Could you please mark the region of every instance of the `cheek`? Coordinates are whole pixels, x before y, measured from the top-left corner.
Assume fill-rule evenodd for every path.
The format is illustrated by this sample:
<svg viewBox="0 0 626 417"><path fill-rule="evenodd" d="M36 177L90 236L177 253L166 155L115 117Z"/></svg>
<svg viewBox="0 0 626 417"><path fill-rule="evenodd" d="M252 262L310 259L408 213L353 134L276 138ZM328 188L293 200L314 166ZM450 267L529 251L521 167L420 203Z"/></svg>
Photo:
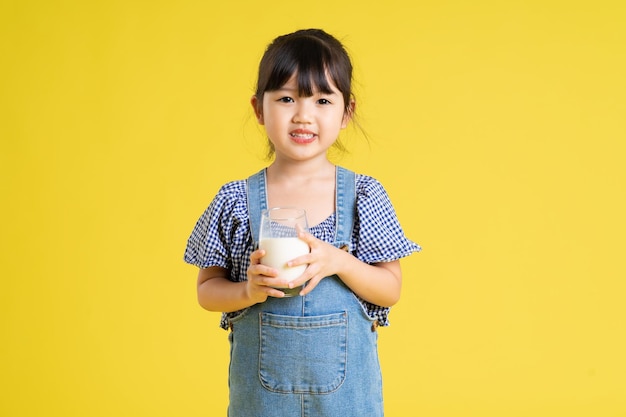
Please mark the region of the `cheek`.
<svg viewBox="0 0 626 417"><path fill-rule="evenodd" d="M337 115L334 122L338 129L342 129L346 127L349 120L349 118L342 113L342 114Z"/></svg>
<svg viewBox="0 0 626 417"><path fill-rule="evenodd" d="M282 123L281 114L270 110L271 111L266 111L264 115L264 119L266 128L275 128L276 126L280 126Z"/></svg>
<svg viewBox="0 0 626 417"><path fill-rule="evenodd" d="M284 121L288 116L286 112L281 109L274 106L265 107L264 116L266 122L270 121L274 121L274 123L280 123Z"/></svg>

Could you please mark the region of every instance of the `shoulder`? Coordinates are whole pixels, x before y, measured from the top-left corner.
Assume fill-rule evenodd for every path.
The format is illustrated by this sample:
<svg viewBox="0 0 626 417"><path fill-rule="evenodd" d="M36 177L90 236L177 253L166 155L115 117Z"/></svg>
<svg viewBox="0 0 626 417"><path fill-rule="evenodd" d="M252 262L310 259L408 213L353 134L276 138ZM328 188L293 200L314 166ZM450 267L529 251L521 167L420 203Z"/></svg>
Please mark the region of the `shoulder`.
<svg viewBox="0 0 626 417"><path fill-rule="evenodd" d="M363 221L370 220L376 223L385 222L389 219L395 218L395 210L388 194L382 183L375 178L367 175L356 174L356 202L358 217Z"/></svg>
<svg viewBox="0 0 626 417"><path fill-rule="evenodd" d="M229 199L229 200L241 198L243 195L244 199L246 195L247 181L245 180L234 180L236 181L231 181L221 186L216 196L225 199Z"/></svg>
<svg viewBox="0 0 626 417"><path fill-rule="evenodd" d="M212 223L218 222L222 224L226 223L231 224L234 222L242 222L247 216L247 188L245 180L237 180L226 183L221 186L211 202L203 214L201 220Z"/></svg>
<svg viewBox="0 0 626 417"><path fill-rule="evenodd" d="M197 221L191 236L191 240L202 243L208 240L215 241L215 236L230 236L233 230L241 227L247 225L247 207L246 184L245 180L228 182L222 185L209 204Z"/></svg>
<svg viewBox="0 0 626 417"><path fill-rule="evenodd" d="M247 184L246 180L235 180L227 183L221 186L218 191L213 200L212 205L227 206L245 205L247 200Z"/></svg>
<svg viewBox="0 0 626 417"><path fill-rule="evenodd" d="M375 198L373 199L384 197L382 198L387 198L387 193L385 189L381 183L376 179L370 176L362 174L356 173L356 193L358 198Z"/></svg>

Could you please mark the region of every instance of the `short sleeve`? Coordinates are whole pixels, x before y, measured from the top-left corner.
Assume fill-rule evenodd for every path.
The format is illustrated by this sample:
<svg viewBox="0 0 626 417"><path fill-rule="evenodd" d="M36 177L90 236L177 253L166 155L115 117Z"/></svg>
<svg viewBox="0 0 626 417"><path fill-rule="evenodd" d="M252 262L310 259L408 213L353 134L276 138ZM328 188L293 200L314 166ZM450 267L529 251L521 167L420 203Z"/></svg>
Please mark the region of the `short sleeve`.
<svg viewBox="0 0 626 417"><path fill-rule="evenodd" d="M234 264L239 264L244 254L242 248L246 248L246 244L250 237L248 222L247 207L244 181L236 181L224 185L198 220L188 240L184 256L184 261L200 268L206 268L212 266L218 266L233 271Z"/></svg>
<svg viewBox="0 0 626 417"><path fill-rule="evenodd" d="M354 240L355 256L366 263L390 262L410 255L421 250L420 246L408 239L402 229L393 206L384 187L372 177L357 175L357 214L355 222Z"/></svg>

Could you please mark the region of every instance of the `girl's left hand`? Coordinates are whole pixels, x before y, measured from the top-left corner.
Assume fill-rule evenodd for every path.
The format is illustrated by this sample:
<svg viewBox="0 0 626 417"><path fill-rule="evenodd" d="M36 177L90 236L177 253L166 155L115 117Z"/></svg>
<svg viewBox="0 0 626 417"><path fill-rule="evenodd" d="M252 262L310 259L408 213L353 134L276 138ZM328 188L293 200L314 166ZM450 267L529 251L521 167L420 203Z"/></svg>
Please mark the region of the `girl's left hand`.
<svg viewBox="0 0 626 417"><path fill-rule="evenodd" d="M345 255L351 256L346 252L326 242L319 240L309 233L301 231L298 237L309 245L310 249L310 253L294 259L288 263L288 267L308 264L308 266L302 275L289 283L289 288L294 288L303 284L307 283L305 287L299 294L303 296L311 292L323 278L339 273L343 261L345 263Z"/></svg>

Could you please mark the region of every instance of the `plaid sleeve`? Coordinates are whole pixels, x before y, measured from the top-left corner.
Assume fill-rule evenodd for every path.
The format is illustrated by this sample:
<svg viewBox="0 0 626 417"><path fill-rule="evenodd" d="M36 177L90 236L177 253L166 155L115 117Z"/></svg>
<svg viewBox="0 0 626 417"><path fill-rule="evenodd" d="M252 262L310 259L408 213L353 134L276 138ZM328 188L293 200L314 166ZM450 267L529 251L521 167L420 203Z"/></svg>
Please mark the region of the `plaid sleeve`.
<svg viewBox="0 0 626 417"><path fill-rule="evenodd" d="M245 234L248 224L243 224L242 219L247 218L247 213L245 191L245 183L238 181L224 185L198 220L188 239L183 261L201 268L206 268L210 266L217 266L231 270L233 266L233 248L238 247L238 240L245 239Z"/></svg>
<svg viewBox="0 0 626 417"><path fill-rule="evenodd" d="M405 235L397 218L395 210L384 187L375 179L367 176L359 175L357 179L357 218L355 222L354 240L355 255L365 263L390 262L405 257L420 250L420 246L408 239Z"/></svg>

